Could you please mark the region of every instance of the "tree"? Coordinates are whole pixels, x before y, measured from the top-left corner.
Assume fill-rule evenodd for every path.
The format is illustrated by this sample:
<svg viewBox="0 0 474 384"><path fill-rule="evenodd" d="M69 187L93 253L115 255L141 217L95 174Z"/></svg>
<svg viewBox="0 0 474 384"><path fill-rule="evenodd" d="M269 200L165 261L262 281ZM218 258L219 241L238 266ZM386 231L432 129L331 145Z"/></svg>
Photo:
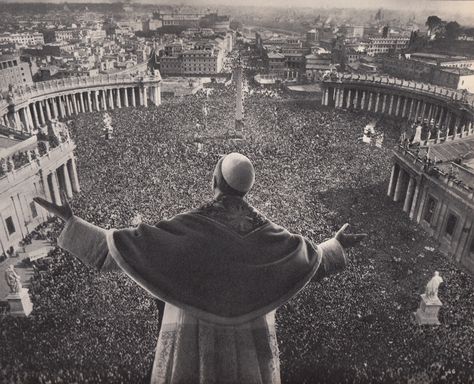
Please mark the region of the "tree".
<svg viewBox="0 0 474 384"><path fill-rule="evenodd" d="M429 33L429 35L435 33L442 27L443 23L442 19L437 16L433 15L428 17L426 23L424 24L428 27Z"/></svg>
<svg viewBox="0 0 474 384"><path fill-rule="evenodd" d="M451 21L446 24L446 38L450 40L456 40L459 35L460 35L461 31L461 26L455 21Z"/></svg>

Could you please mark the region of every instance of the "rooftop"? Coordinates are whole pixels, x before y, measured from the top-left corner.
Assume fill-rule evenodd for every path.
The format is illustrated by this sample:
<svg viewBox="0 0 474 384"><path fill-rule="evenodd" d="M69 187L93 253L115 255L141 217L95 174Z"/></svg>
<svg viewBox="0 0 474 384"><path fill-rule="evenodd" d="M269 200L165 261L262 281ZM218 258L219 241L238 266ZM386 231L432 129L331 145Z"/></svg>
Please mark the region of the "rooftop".
<svg viewBox="0 0 474 384"><path fill-rule="evenodd" d="M268 58L273 59L284 59L285 57L285 56L279 53L268 53Z"/></svg>
<svg viewBox="0 0 474 384"><path fill-rule="evenodd" d="M474 71L470 69L466 68L451 68L443 67L441 68L443 72L448 72L456 74L465 75L474 75Z"/></svg>
<svg viewBox="0 0 474 384"><path fill-rule="evenodd" d="M438 59L442 59L443 61L456 60L464 60L468 58L464 56L453 56L441 54L431 53L417 52L411 53L411 55L412 56L423 58Z"/></svg>
<svg viewBox="0 0 474 384"><path fill-rule="evenodd" d="M430 158L438 160L436 161L449 162L459 158L474 158L474 135L472 135L462 139L463 140L457 140L447 141L437 144L432 145L430 148Z"/></svg>

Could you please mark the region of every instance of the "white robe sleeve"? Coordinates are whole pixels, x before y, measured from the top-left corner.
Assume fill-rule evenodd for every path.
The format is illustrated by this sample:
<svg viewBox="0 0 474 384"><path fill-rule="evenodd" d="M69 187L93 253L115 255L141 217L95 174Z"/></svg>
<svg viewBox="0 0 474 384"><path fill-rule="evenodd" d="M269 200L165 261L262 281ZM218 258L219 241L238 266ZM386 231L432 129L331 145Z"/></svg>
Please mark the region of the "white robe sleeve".
<svg viewBox="0 0 474 384"><path fill-rule="evenodd" d="M333 238L322 243L317 246L318 252L322 255L321 263L313 279L314 280L318 280L329 275L337 273L341 271L346 267L347 263L347 258L344 249L338 240Z"/></svg>
<svg viewBox="0 0 474 384"><path fill-rule="evenodd" d="M103 272L117 271L121 270L111 256L107 244L107 235L108 231L87 222L73 215L67 222L61 234L58 239L58 245L63 249L69 252L86 264L94 267Z"/></svg>

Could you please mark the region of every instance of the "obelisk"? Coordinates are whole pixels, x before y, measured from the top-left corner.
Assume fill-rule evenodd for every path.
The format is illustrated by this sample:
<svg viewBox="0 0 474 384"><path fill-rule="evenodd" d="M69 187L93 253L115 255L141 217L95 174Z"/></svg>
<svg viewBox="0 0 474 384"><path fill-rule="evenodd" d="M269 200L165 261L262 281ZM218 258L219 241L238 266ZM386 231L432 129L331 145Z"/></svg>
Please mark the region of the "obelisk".
<svg viewBox="0 0 474 384"><path fill-rule="evenodd" d="M236 85L236 99L235 122L235 136L241 138L243 135L243 125L244 127L243 118L243 105L242 82L242 68L239 64L234 71L234 78Z"/></svg>

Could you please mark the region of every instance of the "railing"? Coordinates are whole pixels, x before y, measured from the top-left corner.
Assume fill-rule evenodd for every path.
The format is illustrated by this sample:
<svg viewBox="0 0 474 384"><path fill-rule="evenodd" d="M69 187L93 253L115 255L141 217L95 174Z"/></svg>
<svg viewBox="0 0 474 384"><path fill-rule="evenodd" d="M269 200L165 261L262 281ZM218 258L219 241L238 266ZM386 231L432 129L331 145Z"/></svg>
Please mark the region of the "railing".
<svg viewBox="0 0 474 384"><path fill-rule="evenodd" d="M439 96L464 103L474 108L474 95L465 93L455 90L430 84L406 80L401 79L389 76L372 75L364 74L347 74L339 73L322 79L323 82L347 83L347 82L376 84L392 86L405 90L426 93L430 95Z"/></svg>
<svg viewBox="0 0 474 384"><path fill-rule="evenodd" d="M71 147L74 149L74 144L72 140L68 139L57 146L53 148L49 147L46 153L42 155L35 158L21 166L12 170L5 172L0 178L0 184L4 178L10 179L8 180L15 179L15 175L17 175L21 173L25 170L33 168L38 169L42 167L44 161L50 160L56 154L61 153L67 150Z"/></svg>
<svg viewBox="0 0 474 384"><path fill-rule="evenodd" d="M431 177L433 176L449 186L450 187L464 194L467 194L470 199L473 199L474 195L474 190L468 185L457 179L450 173L445 172L436 166L436 163L432 162L427 159L420 158L417 153L410 149L405 147L402 145L398 145L395 149L398 153L412 163L420 167L420 170L427 171L429 167Z"/></svg>

